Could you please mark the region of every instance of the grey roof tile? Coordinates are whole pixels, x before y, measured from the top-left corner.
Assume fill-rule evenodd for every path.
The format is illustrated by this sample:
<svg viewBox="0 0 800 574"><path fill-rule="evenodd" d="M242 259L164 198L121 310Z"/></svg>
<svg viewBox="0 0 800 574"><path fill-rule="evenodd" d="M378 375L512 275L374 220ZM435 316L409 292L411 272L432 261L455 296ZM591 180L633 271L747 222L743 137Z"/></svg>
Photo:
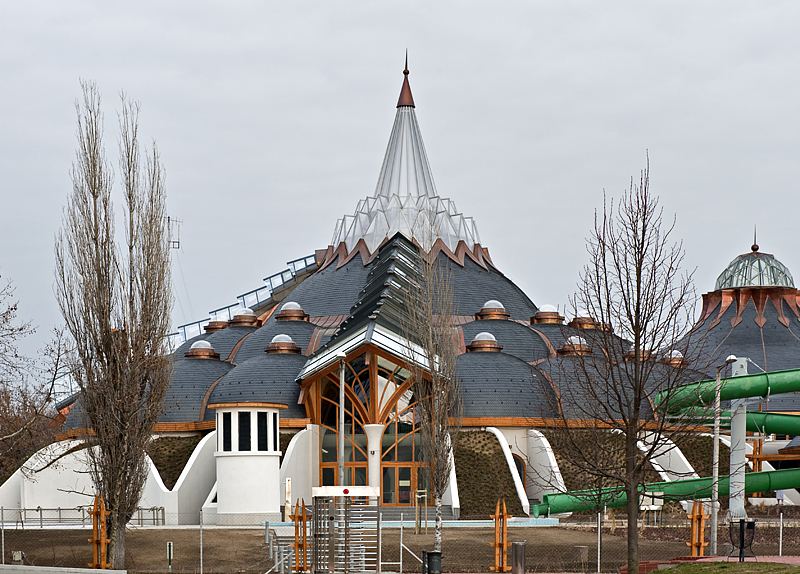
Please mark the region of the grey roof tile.
<svg viewBox="0 0 800 574"><path fill-rule="evenodd" d="M289 408L281 412L281 418L305 418L305 408L297 403L301 387L295 382L295 377L306 361L306 357L296 354L264 354L246 361L231 371L217 383L210 395L208 403L243 402L270 402L286 404ZM210 420L214 415L207 412L205 417Z"/></svg>
<svg viewBox="0 0 800 574"><path fill-rule="evenodd" d="M463 413L464 417L538 417L550 412L550 406L555 396L539 383L541 376L527 363L513 356L500 352L470 352L459 356L457 370L462 391Z"/></svg>

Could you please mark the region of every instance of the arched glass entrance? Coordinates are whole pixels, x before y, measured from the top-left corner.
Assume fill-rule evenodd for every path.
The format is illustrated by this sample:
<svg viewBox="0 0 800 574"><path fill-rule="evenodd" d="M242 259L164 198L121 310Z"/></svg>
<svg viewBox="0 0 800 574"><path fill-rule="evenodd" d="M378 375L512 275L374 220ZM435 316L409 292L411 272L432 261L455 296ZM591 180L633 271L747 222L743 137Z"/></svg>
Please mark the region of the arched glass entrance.
<svg viewBox="0 0 800 574"><path fill-rule="evenodd" d="M426 489L427 482L425 469L421 462L415 399L411 390L412 374L395 360L373 350L367 350L347 360L345 368L345 417L344 426L345 448L345 484L350 485L366 485L368 481L368 446L364 426L370 424L381 424L385 426L380 443L380 471L382 504L392 506L409 506L414 504L414 492L418 489ZM309 391L304 401L313 422L320 425L320 485L335 485L338 481L338 426L339 376L338 367L322 373L318 378L306 385Z"/></svg>

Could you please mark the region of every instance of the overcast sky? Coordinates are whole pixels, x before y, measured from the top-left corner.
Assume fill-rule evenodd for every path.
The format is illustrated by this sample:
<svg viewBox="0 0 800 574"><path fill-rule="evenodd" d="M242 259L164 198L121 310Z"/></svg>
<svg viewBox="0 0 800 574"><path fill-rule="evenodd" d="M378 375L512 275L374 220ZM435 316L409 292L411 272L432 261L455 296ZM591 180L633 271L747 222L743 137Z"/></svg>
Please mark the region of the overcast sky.
<svg viewBox="0 0 800 574"><path fill-rule="evenodd" d="M33 322L41 331L22 348L33 353L60 317L53 293L53 240L70 187L69 171L75 148L75 105L81 78L95 80L103 93L108 154L115 161L119 89L142 102L141 132L158 143L166 169L169 213L181 221L181 251L174 252L175 326L208 316L208 311L229 304L293 260L328 246L337 219L374 191L402 83L403 55L407 47L417 115L439 193L454 200L461 211L474 219L496 265L538 304L565 305L586 260L585 242L604 191L617 196L642 169L649 149L652 187L669 215L677 214L675 237L682 240L700 293L711 291L717 276L735 255L749 251L755 224L760 246L800 275L797 223L800 212L800 2L412 2L259 2L5 2L0 5L0 185L3 215L0 227L0 275L15 284L20 316Z"/></svg>

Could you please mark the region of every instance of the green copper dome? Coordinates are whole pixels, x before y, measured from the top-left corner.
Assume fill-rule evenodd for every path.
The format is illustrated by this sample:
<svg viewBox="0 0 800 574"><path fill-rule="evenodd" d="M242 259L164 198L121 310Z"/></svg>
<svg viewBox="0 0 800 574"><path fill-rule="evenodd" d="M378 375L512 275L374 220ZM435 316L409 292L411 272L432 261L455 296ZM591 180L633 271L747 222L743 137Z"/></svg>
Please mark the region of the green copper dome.
<svg viewBox="0 0 800 574"><path fill-rule="evenodd" d="M753 245L752 252L737 256L719 276L716 282L715 290L744 287L788 287L795 288L792 276L788 269L771 254L759 253L757 245Z"/></svg>

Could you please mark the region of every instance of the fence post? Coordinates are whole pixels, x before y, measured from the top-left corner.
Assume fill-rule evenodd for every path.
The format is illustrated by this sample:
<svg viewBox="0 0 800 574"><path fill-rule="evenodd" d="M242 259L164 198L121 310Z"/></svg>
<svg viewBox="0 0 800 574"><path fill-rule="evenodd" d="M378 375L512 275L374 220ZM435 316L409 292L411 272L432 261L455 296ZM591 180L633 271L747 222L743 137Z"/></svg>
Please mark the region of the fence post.
<svg viewBox="0 0 800 574"><path fill-rule="evenodd" d="M400 551L399 566L400 574L404 573L403 572L403 566L402 568L403 560L403 533L404 535L403 528L403 512L400 515ZM423 572L425 568L423 560Z"/></svg>
<svg viewBox="0 0 800 574"><path fill-rule="evenodd" d="M5 564L5 540L4 536L5 532L4 509L3 507L0 507L0 524L2 524L2 564Z"/></svg>
<svg viewBox="0 0 800 574"><path fill-rule="evenodd" d="M377 574L381 574L382 570L382 523L381 525L382 517L382 512L380 506L380 500L379 497L376 501L377 509L377 541L378 545L377 552ZM402 553L402 547L401 549L401 555Z"/></svg>
<svg viewBox="0 0 800 574"><path fill-rule="evenodd" d="M203 574L203 512L201 507L200 512L200 569L200 574Z"/></svg>
<svg viewBox="0 0 800 574"><path fill-rule="evenodd" d="M40 528L44 529L43 528L43 522L42 507L38 505L38 509L40 517Z"/></svg>
<svg viewBox="0 0 800 574"><path fill-rule="evenodd" d="M782 508L782 506L780 510L779 523L779 551L778 555L782 557L782 547L783 527Z"/></svg>
<svg viewBox="0 0 800 574"><path fill-rule="evenodd" d="M601 512L598 508L597 521L597 573L599 574L601 571L601 539L602 517Z"/></svg>

